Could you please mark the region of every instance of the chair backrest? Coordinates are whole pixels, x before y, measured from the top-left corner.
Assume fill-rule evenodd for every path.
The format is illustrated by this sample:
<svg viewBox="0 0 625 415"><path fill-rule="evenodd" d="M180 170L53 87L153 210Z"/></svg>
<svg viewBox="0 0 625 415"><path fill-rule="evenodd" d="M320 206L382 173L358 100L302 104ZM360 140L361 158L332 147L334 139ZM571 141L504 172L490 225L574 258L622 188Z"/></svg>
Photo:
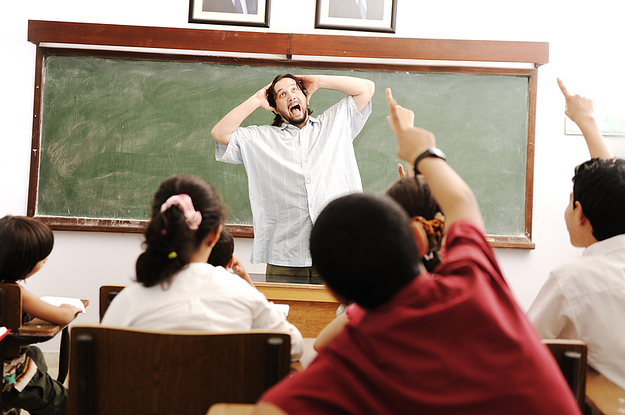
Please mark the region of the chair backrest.
<svg viewBox="0 0 625 415"><path fill-rule="evenodd" d="M102 285L99 290L99 317L100 321L101 321L110 303L115 296L125 288L125 286L113 285Z"/></svg>
<svg viewBox="0 0 625 415"><path fill-rule="evenodd" d="M288 374L290 367L290 334L280 331L256 331L229 333L165 332L128 328L119 328L103 326L73 326L71 338L68 415L114 414L118 415L151 414L166 414L205 415L211 405L218 402L235 403L254 403L264 391Z"/></svg>
<svg viewBox="0 0 625 415"><path fill-rule="evenodd" d="M14 333L18 331L22 324L22 311L21 290L18 284L4 283L0 283L0 289L4 290L1 319L0 324L10 329Z"/></svg>
<svg viewBox="0 0 625 415"><path fill-rule="evenodd" d="M583 342L578 340L558 339L544 339L543 342L549 349L560 368L576 399L577 399L581 412L585 414L587 359L587 345Z"/></svg>

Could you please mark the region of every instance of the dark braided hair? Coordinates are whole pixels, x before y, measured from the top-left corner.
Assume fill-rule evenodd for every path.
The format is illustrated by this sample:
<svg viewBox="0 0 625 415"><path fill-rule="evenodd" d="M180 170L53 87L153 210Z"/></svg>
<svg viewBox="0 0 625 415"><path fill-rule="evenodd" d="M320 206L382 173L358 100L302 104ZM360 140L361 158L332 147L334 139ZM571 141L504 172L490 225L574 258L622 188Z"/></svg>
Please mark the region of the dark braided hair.
<svg viewBox="0 0 625 415"><path fill-rule="evenodd" d="M403 177L395 183L385 193L399 203L405 210L410 218L421 217L428 221L432 221L436 218L437 214L442 215L441 209L432 195L430 190L423 176L418 175L414 177ZM437 265L441 263L439 252L441 246L443 235L441 227L424 226L428 239L429 247L429 251L423 259L424 265L429 272Z"/></svg>
<svg viewBox="0 0 625 415"><path fill-rule="evenodd" d="M201 177L184 175L175 175L162 182L153 199L151 219L144 233L145 238L144 245L145 250L139 257L136 264L136 277L138 282L147 287L159 284L166 286L171 283L173 276L189 263L192 255L200 246L207 236L218 229L225 219L225 210L219 194L211 184ZM201 213L202 220L197 230L190 229L182 210L178 205L174 205L161 213L161 207L171 196L185 194L190 196L195 210Z"/></svg>

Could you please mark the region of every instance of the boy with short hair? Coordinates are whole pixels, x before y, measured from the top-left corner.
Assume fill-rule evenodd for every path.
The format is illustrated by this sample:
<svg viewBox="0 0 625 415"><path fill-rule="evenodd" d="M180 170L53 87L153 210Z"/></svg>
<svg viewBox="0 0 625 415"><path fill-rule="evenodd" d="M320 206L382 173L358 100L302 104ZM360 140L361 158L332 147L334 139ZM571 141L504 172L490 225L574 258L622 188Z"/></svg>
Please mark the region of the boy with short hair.
<svg viewBox="0 0 625 415"><path fill-rule="evenodd" d="M334 200L323 210L313 227L310 241L312 257L329 290L343 303L354 302L368 312L358 324L348 326L318 354L316 359L302 372L285 379L262 396L254 414L460 414L502 415L579 414L579 408L555 361L514 299L501 273L492 250L485 238L481 214L472 191L444 160L444 154L436 148L434 136L430 132L413 127L414 113L397 105L388 89L389 123L399 142L398 156L415 165L415 171L423 174L446 219L446 260L430 274L423 270L407 214L394 201L382 195L354 194Z"/></svg>
<svg viewBox="0 0 625 415"><path fill-rule="evenodd" d="M588 345L588 363L618 386L625 389L625 239L625 160L614 158L607 147L593 116L593 104L591 100L569 93L560 80L558 80L566 101L566 113L581 129L587 142L592 159L575 168L574 184L569 203L565 211L565 220L573 246L586 248L581 257L572 259L553 270L531 306L527 314L543 338L580 339Z"/></svg>
<svg viewBox="0 0 625 415"><path fill-rule="evenodd" d="M249 275L237 257L233 255L234 251L234 239L232 234L228 227L224 226L217 242L211 252L207 262L214 266L221 266L226 269L230 269L237 275L245 280L253 286L254 285Z"/></svg>

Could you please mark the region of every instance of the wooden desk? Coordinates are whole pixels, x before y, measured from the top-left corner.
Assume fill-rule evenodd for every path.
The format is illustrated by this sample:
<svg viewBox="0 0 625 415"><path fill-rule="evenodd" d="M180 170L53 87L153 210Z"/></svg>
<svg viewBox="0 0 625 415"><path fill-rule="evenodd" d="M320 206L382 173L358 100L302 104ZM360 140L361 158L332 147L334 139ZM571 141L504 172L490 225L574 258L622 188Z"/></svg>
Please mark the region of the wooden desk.
<svg viewBox="0 0 625 415"><path fill-rule="evenodd" d="M265 295L268 300L278 304L288 304L290 308L287 320L297 327L305 338L316 338L320 331L330 322L336 317L336 311L340 304L326 289L324 285L303 284L269 283L255 283L255 286Z"/></svg>
<svg viewBox="0 0 625 415"><path fill-rule="evenodd" d="M219 403L211 406L208 411L207 415L250 415L253 413L255 406L254 404L245 404Z"/></svg>
<svg viewBox="0 0 625 415"><path fill-rule="evenodd" d="M591 410L593 415L620 415L625 414L625 391L613 383L605 377L589 366L586 379L586 404Z"/></svg>

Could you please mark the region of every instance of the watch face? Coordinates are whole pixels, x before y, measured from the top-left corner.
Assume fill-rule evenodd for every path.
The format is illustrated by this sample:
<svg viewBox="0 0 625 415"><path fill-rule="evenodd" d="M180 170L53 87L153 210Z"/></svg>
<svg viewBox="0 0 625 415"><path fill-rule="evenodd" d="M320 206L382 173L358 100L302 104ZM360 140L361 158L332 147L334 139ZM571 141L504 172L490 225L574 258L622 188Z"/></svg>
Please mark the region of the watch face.
<svg viewBox="0 0 625 415"><path fill-rule="evenodd" d="M446 159L446 157L445 155L440 149L436 148L430 148L429 151L431 152L432 156L438 157L444 160Z"/></svg>

